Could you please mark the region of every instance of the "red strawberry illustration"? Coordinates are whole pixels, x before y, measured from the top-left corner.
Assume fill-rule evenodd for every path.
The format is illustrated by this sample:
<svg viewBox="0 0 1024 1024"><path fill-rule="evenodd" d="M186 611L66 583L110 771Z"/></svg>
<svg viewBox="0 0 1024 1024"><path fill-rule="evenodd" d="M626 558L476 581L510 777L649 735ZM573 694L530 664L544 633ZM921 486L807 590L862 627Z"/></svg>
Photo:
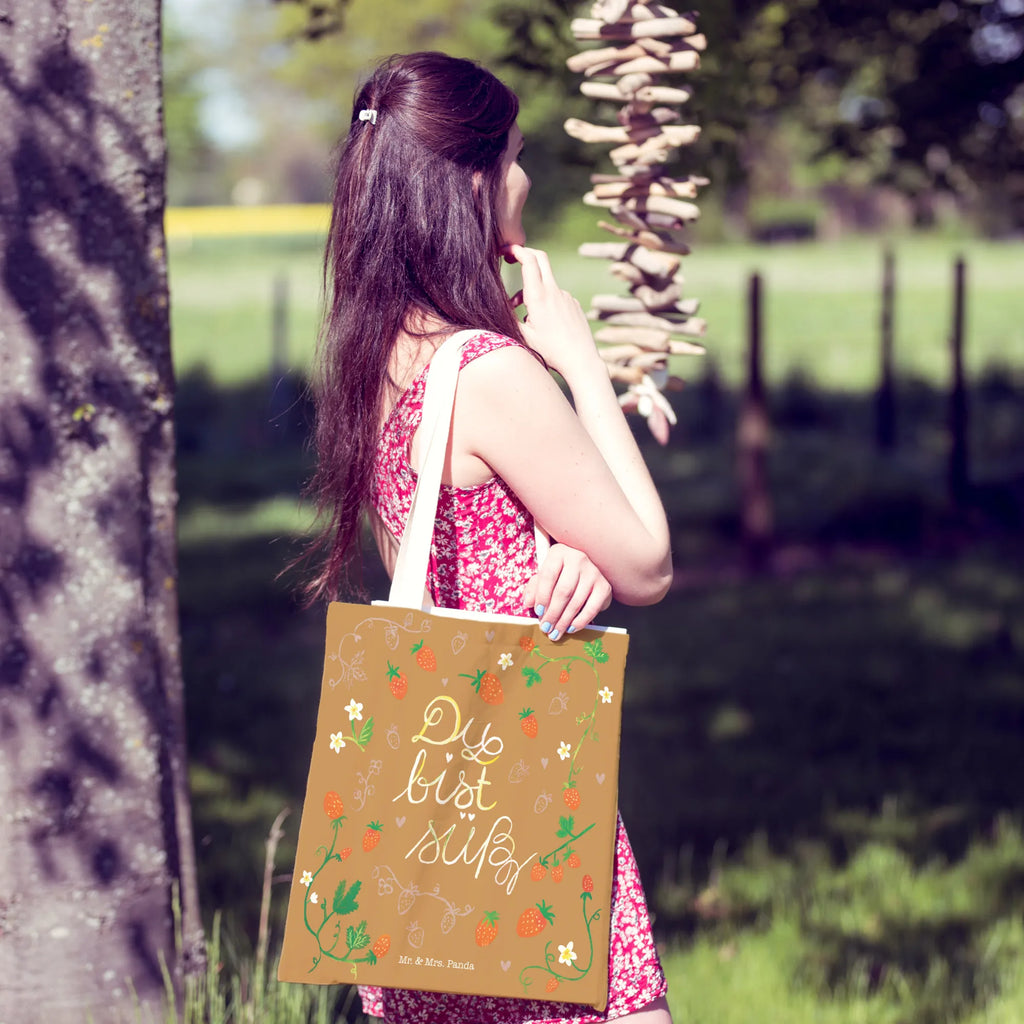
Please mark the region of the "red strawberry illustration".
<svg viewBox="0 0 1024 1024"><path fill-rule="evenodd" d="M402 700L408 691L408 683L406 677L399 669L388 662L388 671L387 676L391 691L396 699Z"/></svg>
<svg viewBox="0 0 1024 1024"><path fill-rule="evenodd" d="M324 798L324 810L328 817L332 821L337 820L343 817L343 803L339 795L333 791L329 791Z"/></svg>
<svg viewBox="0 0 1024 1024"><path fill-rule="evenodd" d="M497 921L499 920L499 915L495 912L485 912L483 919L477 924L475 934L475 941L478 946L484 947L490 944L497 937L498 933Z"/></svg>
<svg viewBox="0 0 1024 1024"><path fill-rule="evenodd" d="M564 866L560 864L552 865L551 872L552 880L557 883L561 882L564 874Z"/></svg>
<svg viewBox="0 0 1024 1024"><path fill-rule="evenodd" d="M535 739L538 734L538 724L532 708L526 707L519 714L522 730L527 737Z"/></svg>
<svg viewBox="0 0 1024 1024"><path fill-rule="evenodd" d="M563 799L567 807L571 810L575 811L581 806L581 797L578 789L572 785L564 789L563 794Z"/></svg>
<svg viewBox="0 0 1024 1024"><path fill-rule="evenodd" d="M559 674L559 683L563 685L568 683L570 678L570 673L567 668L563 668Z"/></svg>
<svg viewBox="0 0 1024 1024"><path fill-rule="evenodd" d="M383 826L378 822L374 821L369 824L364 834L362 842L363 848L365 852L370 852L377 846L380 840Z"/></svg>
<svg viewBox="0 0 1024 1024"><path fill-rule="evenodd" d="M559 979L553 976L547 980L545 987L547 992L554 992L559 986Z"/></svg>
<svg viewBox="0 0 1024 1024"><path fill-rule="evenodd" d="M499 680L495 675L485 670L479 670L474 676L464 673L460 674L461 677L469 678L473 687L484 701L491 704L499 704L503 702L504 696Z"/></svg>
<svg viewBox="0 0 1024 1024"><path fill-rule="evenodd" d="M578 854L574 852L571 852L567 859L566 863L569 868L574 869L579 868L581 864L581 860Z"/></svg>
<svg viewBox="0 0 1024 1024"><path fill-rule="evenodd" d="M346 847L340 851L338 855L341 861L345 861L352 853L352 847Z"/></svg>
<svg viewBox="0 0 1024 1024"><path fill-rule="evenodd" d="M532 866L530 876L533 881L537 882L542 881L545 877L547 872L545 866L539 862L537 862Z"/></svg>
<svg viewBox="0 0 1024 1024"><path fill-rule="evenodd" d="M540 903L526 909L521 915L517 923L516 930L518 936L525 938L531 938L541 933L548 923L554 924L554 911L542 900Z"/></svg>
<svg viewBox="0 0 1024 1024"><path fill-rule="evenodd" d="M535 648L535 640L530 636L522 636L519 641L520 646L524 652L529 653Z"/></svg>
<svg viewBox="0 0 1024 1024"><path fill-rule="evenodd" d="M390 948L391 942L390 936L386 934L381 936L373 943L372 950L376 957L380 958L387 954Z"/></svg>
<svg viewBox="0 0 1024 1024"><path fill-rule="evenodd" d="M430 647L425 645L425 641L421 640L414 645L411 649L411 653L415 654L417 663L422 670L432 672L436 670L437 666L436 656Z"/></svg>
<svg viewBox="0 0 1024 1024"><path fill-rule="evenodd" d="M587 893L593 893L594 885L591 875L585 874L582 879L582 890Z"/></svg>

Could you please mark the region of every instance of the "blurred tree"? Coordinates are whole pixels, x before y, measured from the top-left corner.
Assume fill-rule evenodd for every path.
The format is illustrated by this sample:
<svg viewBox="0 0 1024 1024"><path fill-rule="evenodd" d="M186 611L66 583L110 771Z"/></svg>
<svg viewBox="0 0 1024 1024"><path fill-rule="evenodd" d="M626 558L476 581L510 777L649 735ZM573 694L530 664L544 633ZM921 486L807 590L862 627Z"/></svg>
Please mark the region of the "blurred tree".
<svg viewBox="0 0 1024 1024"><path fill-rule="evenodd" d="M782 125L798 125L813 156L830 159L829 170L866 182L888 182L913 195L944 186L970 199L1020 194L1024 185L1024 6L1022 0L838 0L709 0L699 6L700 25L709 41L686 117L703 126L702 141L684 154L720 188L747 184L756 168L763 169L770 136ZM557 84L561 98L576 91L562 71L566 57L575 49L567 32L568 20L585 6L561 0L496 0L495 19L509 31L506 58L526 75Z"/></svg>
<svg viewBox="0 0 1024 1024"><path fill-rule="evenodd" d="M202 958L187 785L176 602L173 395L163 225L165 151L161 116L159 0L99 0L79 5L8 0L0 17L0 729L3 746L0 761L0 1020L15 1022L128 1021L163 1018L164 964L173 972ZM178 881L183 912L184 960L176 963L171 884Z"/></svg>
<svg viewBox="0 0 1024 1024"><path fill-rule="evenodd" d="M170 205L196 204L210 201L216 194L216 185L209 180L214 171L215 159L214 147L203 128L200 113L204 94L201 81L206 62L203 54L170 11L165 10L163 19L162 52L165 133L168 155L167 182L167 200Z"/></svg>

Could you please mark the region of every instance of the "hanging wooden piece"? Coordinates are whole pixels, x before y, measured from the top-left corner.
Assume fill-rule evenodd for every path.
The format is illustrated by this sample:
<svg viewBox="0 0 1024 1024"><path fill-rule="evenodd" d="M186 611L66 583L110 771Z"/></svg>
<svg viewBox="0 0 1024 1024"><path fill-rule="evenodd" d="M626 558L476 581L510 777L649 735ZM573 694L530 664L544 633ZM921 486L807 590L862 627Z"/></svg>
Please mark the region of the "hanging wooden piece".
<svg viewBox="0 0 1024 1024"><path fill-rule="evenodd" d="M678 107L691 97L689 86L660 82L661 76L695 70L706 44L693 12L683 14L652 0L595 0L588 18L577 18L570 24L575 38L582 42L599 41L601 46L587 48L569 58L567 67L585 77L579 88L586 97L599 101L621 103L616 125L603 125L572 118L565 122L566 133L587 143L612 144L610 155L616 173L591 175L592 188L583 203L602 209L616 223L600 220L598 225L619 240L584 244L579 251L584 257L611 260L610 274L628 286L628 294L595 295L588 316L602 324L595 335L612 378L627 385L619 403L645 417L656 440L665 445L676 418L664 392L682 387L682 380L669 374L669 356L704 353L704 347L691 339L705 335L706 322L697 316L699 301L684 297L680 261L690 250L683 237L687 226L698 218L699 210L692 200L708 179L695 176L671 177L664 166L680 149L699 138L699 126L684 123Z"/></svg>

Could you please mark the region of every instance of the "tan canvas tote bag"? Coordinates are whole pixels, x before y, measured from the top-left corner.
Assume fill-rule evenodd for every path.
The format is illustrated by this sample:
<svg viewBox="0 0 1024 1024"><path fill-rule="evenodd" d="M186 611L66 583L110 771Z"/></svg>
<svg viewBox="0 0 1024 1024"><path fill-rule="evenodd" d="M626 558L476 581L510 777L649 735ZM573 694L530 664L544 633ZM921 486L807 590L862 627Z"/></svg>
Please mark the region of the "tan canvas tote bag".
<svg viewBox="0 0 1024 1024"><path fill-rule="evenodd" d="M429 369L421 424L422 466L387 603L330 604L321 695L278 976L286 981L320 984L355 983L420 990L555 1000L604 1008L607 1004L611 888L614 860L622 687L628 637L622 630L590 628L552 644L534 619L427 608L424 599L429 553L463 343L478 332L459 332L437 349Z"/></svg>

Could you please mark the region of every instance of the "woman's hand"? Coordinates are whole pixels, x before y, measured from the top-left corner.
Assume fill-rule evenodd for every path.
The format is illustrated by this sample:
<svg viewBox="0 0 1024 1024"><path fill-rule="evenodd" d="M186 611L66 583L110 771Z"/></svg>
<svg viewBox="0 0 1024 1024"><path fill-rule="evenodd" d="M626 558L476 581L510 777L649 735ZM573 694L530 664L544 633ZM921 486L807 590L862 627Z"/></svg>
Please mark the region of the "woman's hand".
<svg viewBox="0 0 1024 1024"><path fill-rule="evenodd" d="M542 561L538 571L524 589L524 601L528 607L533 607L541 622L541 628L552 640L587 627L599 613L607 608L611 602L612 590L610 583L586 554L564 544L553 544Z"/></svg>
<svg viewBox="0 0 1024 1024"><path fill-rule="evenodd" d="M512 299L513 306L526 305L527 316L521 325L523 336L532 349L567 380L578 367L592 365L598 358L589 324L579 303L570 293L560 288L553 274L547 254L541 250L513 244L504 248L521 266L523 287Z"/></svg>

